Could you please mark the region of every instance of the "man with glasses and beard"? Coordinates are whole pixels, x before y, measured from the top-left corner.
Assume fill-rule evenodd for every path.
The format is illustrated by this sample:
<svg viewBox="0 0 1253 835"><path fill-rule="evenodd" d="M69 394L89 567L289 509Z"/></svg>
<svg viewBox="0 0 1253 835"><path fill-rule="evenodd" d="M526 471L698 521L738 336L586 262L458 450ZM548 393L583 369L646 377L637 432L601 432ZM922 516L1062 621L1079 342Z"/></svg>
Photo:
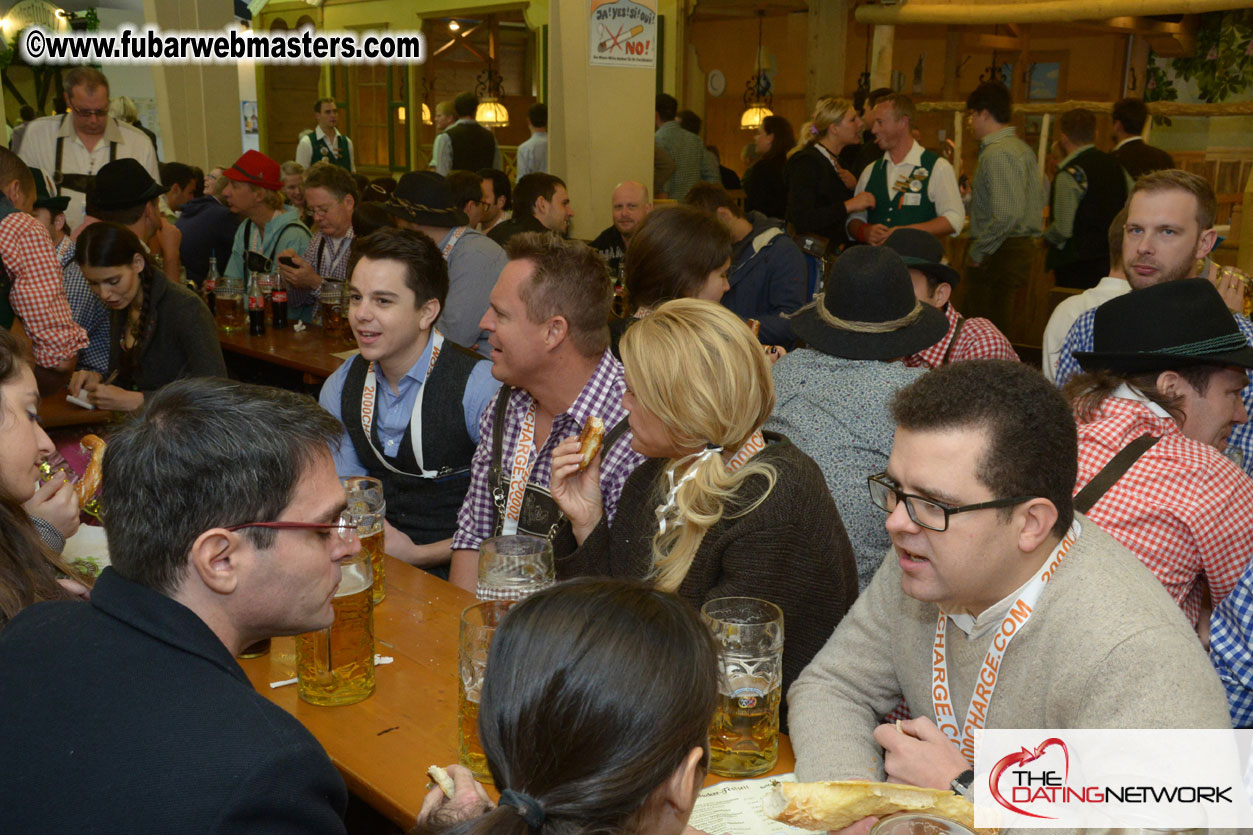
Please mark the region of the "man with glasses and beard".
<svg viewBox="0 0 1253 835"><path fill-rule="evenodd" d="M147 399L139 418L112 434L103 464L103 503L108 509L111 564L98 578L89 600L29 606L0 633L0 661L8 672L0 689L0 749L24 754L0 761L0 794L5 828L14 831L70 831L89 826L105 832L276 831L343 833L347 791L325 751L297 719L256 691L234 657L255 641L330 627L342 561L361 550L329 447L340 439L342 426L306 396L219 379L178 380ZM93 720L76 722L88 693Z"/></svg>

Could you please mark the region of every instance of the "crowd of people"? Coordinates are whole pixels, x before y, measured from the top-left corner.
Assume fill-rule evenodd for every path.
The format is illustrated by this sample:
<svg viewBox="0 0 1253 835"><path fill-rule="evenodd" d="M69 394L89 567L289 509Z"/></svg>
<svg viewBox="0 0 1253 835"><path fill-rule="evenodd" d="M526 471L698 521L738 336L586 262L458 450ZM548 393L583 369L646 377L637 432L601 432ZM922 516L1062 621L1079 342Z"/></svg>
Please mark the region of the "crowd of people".
<svg viewBox="0 0 1253 835"><path fill-rule="evenodd" d="M314 103L317 122L285 165L256 150L214 169L156 160L149 137L109 114L108 78L86 68L66 75L67 114L30 121L18 154L0 148L0 667L0 747L30 754L0 759L3 819L16 829L61 829L88 818L107 830L190 828L341 831L347 792L322 749L298 721L255 692L233 657L255 640L327 627L341 560L359 548L338 478L368 474L384 483L386 553L473 591L483 540L525 532L551 541L559 584L515 607L493 642L479 723L501 804L494 808L466 771L454 768L455 796L429 796L417 832L682 831L705 773L718 674L711 636L694 613L708 599L764 597L784 611L783 714L801 780L883 779L967 793L979 728L1253 727L1253 430L1248 426L1253 327L1243 310L1246 276L1214 267L1216 201L1212 185L1143 143L1144 103L1119 102L1113 152L1097 150L1093 114L1075 110L1059 118L1061 161L1050 186L1015 130L1006 87L985 82L967 98L969 128L981 144L966 203L952 161L919 141L913 101L889 90L821 99L798 132L781 116L764 120L740 196L667 94L656 97L657 168L611 190L612 225L589 243L569 237L574 213L567 185L547 168L547 108L534 106L514 183L470 93L440 105L430 168L372 180L360 175L333 98ZM340 297L358 351L322 384L318 398L230 380L204 294L207 278L243 279L272 272L290 293L290 317L316 326L326 296ZM58 556L78 525L78 502L65 475L40 476L54 445L38 423L39 396L61 389L101 409L136 413L109 437L100 496L112 565L93 581ZM1012 300L1040 246L1059 285L1079 291L1055 312L1045 335L1043 372L1025 365L1003 331ZM97 697L89 745L67 701L67 684L88 677ZM820 288L793 233L823 237L833 257ZM578 436L592 418L605 426L602 447L585 462ZM948 264L942 238L969 236L966 264ZM213 762L191 793L176 787L186 769ZM989 646L1008 626L1013 639L989 668ZM963 316L950 299L964 283Z"/></svg>

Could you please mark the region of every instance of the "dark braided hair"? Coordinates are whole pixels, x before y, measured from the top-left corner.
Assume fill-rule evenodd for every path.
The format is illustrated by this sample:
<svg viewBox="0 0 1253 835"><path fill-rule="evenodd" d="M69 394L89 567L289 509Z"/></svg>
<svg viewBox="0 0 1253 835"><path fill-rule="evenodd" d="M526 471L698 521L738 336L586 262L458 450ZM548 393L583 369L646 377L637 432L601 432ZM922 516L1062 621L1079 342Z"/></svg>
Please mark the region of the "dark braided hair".
<svg viewBox="0 0 1253 835"><path fill-rule="evenodd" d="M143 348L151 336L150 331L154 324L151 320L152 288L157 274L138 236L127 227L115 223L99 222L89 226L80 233L76 246L75 261L80 267L107 267L130 266L136 254L143 258L144 266L139 275L140 287L140 313L135 331L135 343L130 349L122 348L120 353L119 374L120 382L125 383L132 379L138 367ZM123 340L130 321L130 307L122 312L122 323L116 335L116 339Z"/></svg>

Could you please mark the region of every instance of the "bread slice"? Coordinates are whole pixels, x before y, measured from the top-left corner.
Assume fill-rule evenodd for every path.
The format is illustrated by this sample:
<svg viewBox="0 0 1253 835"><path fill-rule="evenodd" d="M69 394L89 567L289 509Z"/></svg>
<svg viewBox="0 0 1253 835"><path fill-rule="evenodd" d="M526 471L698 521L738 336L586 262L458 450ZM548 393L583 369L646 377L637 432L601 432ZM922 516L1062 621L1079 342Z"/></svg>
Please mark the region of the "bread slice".
<svg viewBox="0 0 1253 835"><path fill-rule="evenodd" d="M779 782L763 801L763 810L767 817L801 828L822 831L841 829L867 817L879 817L900 812L923 812L951 820L969 828L974 829L974 805L951 791L930 789L900 784L857 781L832 781L811 783ZM995 835L996 829L976 830L981 835Z"/></svg>

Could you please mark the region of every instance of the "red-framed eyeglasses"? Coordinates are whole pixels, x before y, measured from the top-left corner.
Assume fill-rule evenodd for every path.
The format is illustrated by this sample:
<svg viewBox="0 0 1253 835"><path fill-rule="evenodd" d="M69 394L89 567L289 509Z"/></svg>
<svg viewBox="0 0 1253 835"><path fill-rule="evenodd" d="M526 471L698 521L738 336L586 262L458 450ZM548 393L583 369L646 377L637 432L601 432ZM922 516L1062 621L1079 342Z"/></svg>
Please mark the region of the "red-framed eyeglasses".
<svg viewBox="0 0 1253 835"><path fill-rule="evenodd" d="M357 537L357 526L351 514L346 510L339 515L336 521L329 523L309 523L276 521L272 522L252 522L226 527L225 529L232 532L253 527L283 530L316 530L333 531L345 542L350 543Z"/></svg>

